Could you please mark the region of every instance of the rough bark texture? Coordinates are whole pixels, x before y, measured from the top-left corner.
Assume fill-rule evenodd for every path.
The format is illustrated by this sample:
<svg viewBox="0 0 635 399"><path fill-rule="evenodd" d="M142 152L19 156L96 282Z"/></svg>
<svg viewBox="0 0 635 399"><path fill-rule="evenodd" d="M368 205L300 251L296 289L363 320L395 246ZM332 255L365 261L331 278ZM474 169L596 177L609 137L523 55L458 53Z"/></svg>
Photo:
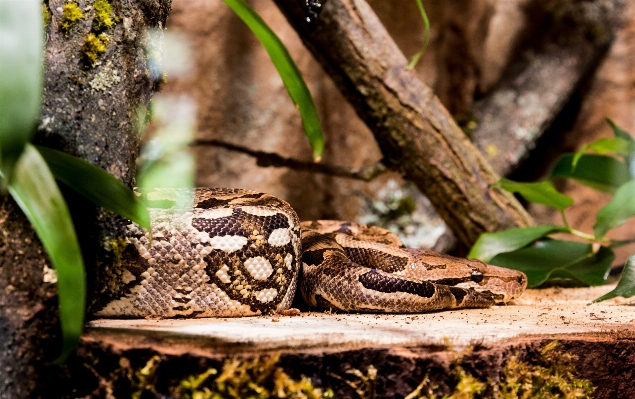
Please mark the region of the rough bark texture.
<svg viewBox="0 0 635 399"><path fill-rule="evenodd" d="M555 3L545 0L535 2L525 8L529 19L534 21L533 31L527 34L533 45L526 50L495 89L484 98L473 105L473 118L477 125L471 135L475 146L484 153L488 161L497 173L506 175L513 171L536 145L536 141L549 128L582 83L590 77L603 58L618 27L624 6L623 0L602 0L590 2Z"/></svg>
<svg viewBox="0 0 635 399"><path fill-rule="evenodd" d="M139 106L147 102L157 83L146 67L146 29L164 26L170 7L170 0L156 2L120 0L111 2L117 23L106 32L110 37L106 52L98 58L99 63L92 66L86 61L83 48L85 39L92 29L94 14L93 1L79 0L78 5L86 14L67 37L59 28L64 0L51 0L46 3L51 15L47 31L45 58L45 83L40 126L35 141L76 155L105 169L127 184L133 184L134 163L138 150L138 130L133 120ZM0 366L0 398L38 398L45 389L44 376L54 371L46 363L59 353L55 286L43 281L48 260L28 221L11 199L3 198L0 208ZM98 261L107 265L108 256L101 240L112 233L119 221L111 215L96 209L81 199L71 196L69 206L75 219L88 273L95 277L95 266ZM94 287L89 292L98 292L100 288Z"/></svg>
<svg viewBox="0 0 635 399"><path fill-rule="evenodd" d="M277 0L278 5L309 48L373 132L384 156L384 162L395 168L430 198L431 202L462 243L469 246L484 232L531 224L530 218L512 196L498 188L489 187L499 179L470 143L431 90L412 73L405 70L406 60L366 2L362 0L327 1L317 21L317 26L314 30L306 22L306 10L293 1Z"/></svg>
<svg viewBox="0 0 635 399"><path fill-rule="evenodd" d="M470 353L459 353L445 346L342 349L280 352L279 366L294 379L308 377L318 387L333 389L336 398L395 398L404 397L413 391L427 377L430 382L420 394L425 398L430 388L438 397L451 394L460 379L458 365L468 374L483 382L496 383L506 380L503 370L512 355L527 365L540 365L541 348L557 339L559 343L556 350L576 356L572 364L577 378L589 379L596 388L593 398L632 398L635 394L632 380L635 376L632 366L635 350L635 340L626 337L592 336L566 337L547 336L515 340L491 347L476 344ZM272 357L276 352L246 352L227 347L221 348L213 344L166 338L155 338L151 340L122 332L98 333L89 331L75 357L61 375L54 377L60 382L55 390L50 391L50 398L72 398L88 396L92 398L121 398L144 393L142 397L171 398L182 380L199 375L214 367L220 373L224 361L231 359L252 359L257 356ZM374 391L366 390L362 397L340 378L360 382L349 371L355 369L366 376L371 365L378 371ZM145 378L138 372L156 355L156 368L149 367ZM209 386L217 373L200 386L200 391ZM496 397L491 387L482 397ZM537 381L550 376L538 373Z"/></svg>

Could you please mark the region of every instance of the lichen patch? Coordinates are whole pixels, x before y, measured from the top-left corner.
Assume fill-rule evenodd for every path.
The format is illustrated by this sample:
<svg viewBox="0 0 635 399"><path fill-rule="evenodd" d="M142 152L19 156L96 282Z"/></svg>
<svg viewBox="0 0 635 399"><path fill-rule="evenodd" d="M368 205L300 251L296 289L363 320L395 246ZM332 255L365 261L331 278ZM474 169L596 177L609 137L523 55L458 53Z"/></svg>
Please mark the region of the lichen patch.
<svg viewBox="0 0 635 399"><path fill-rule="evenodd" d="M104 92L120 82L121 78L118 74L118 70L112 68L112 62L108 61L95 76L89 83L90 87L94 90L99 91L104 91Z"/></svg>

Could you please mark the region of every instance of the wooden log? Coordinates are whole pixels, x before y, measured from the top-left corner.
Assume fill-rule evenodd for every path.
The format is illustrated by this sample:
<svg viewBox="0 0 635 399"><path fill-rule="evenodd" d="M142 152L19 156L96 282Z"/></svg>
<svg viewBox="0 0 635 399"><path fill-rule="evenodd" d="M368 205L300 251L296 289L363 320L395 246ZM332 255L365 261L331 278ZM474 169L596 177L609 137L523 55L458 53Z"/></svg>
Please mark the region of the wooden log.
<svg viewBox="0 0 635 399"><path fill-rule="evenodd" d="M275 0L277 4L308 47L372 131L384 155L384 163L396 169L428 196L435 208L464 245L469 246L484 232L531 224L530 217L513 197L499 188L490 186L498 179L482 156L474 148L431 90L413 72L405 71L406 60L367 3L363 0L329 1L325 3L319 16L308 14L304 4L289 0Z"/></svg>
<svg viewBox="0 0 635 399"><path fill-rule="evenodd" d="M106 388L116 393L114 397L127 397L140 387L134 384L135 375L152 361L156 363L144 389L155 389L155 397L170 397L183 380L214 368L218 371L204 386L209 388L220 373L225 361L252 360L260 357L281 356L277 366L292 378L309 377L315 386L333 389L336 398L358 398L353 389L339 378L356 379L349 372L356 369L366 377L371 366L378 371L372 391L363 397L387 398L404 397L411 392L427 377L429 387L440 397L455 391L458 380L470 376L490 387L507 382L522 367L545 374L550 361L562 370L569 366L576 381L586 379L595 385L594 398L629 398L635 395L633 383L635 354L632 311L623 298L589 306L591 300L613 288L605 286L596 288L530 290L512 304L488 309L475 309L407 315L304 313L294 316L281 315L228 319L134 320L95 320L91 322L77 356L71 359L64 377L50 376L57 381L64 381L57 397L66 397L71 390L92 397L106 397ZM545 363L542 352L548 344L556 355Z"/></svg>

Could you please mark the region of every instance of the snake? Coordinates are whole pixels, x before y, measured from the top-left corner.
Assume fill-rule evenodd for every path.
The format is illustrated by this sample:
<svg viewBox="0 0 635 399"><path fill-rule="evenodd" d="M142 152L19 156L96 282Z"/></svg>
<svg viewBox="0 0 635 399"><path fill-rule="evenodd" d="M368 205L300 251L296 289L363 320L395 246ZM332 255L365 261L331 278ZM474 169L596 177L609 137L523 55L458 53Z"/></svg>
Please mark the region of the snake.
<svg viewBox="0 0 635 399"><path fill-rule="evenodd" d="M306 306L322 310L367 313L417 313L463 308L484 308L507 303L521 295L528 281L522 272L486 264L478 260L458 258L424 249L405 248L398 236L383 228L350 222L324 220L301 222L289 203L270 195L241 189L197 188L193 189L158 189L142 194L149 210L152 228L150 232L131 222L126 224L124 236L110 243L116 259L107 270L107 282L94 314L98 317L159 318L188 317L235 317L285 313L292 307L297 289Z"/></svg>

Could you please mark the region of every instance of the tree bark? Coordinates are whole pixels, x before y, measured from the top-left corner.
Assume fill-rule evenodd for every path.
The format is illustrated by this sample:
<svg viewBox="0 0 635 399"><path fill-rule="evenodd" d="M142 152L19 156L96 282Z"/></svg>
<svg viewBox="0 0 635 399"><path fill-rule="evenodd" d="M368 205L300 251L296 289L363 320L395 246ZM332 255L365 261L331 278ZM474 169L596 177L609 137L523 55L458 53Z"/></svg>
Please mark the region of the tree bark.
<svg viewBox="0 0 635 399"><path fill-rule="evenodd" d="M474 104L473 111L477 126L471 134L475 146L482 151L496 172L502 175L507 175L514 171L536 145L536 141L545 133L583 82L589 78L603 59L619 25L619 19L624 7L621 0L597 1L555 5L550 2L538 1L527 11L528 19L534 21L535 31L527 34L532 43L537 43L524 52L517 63L511 67L510 71L490 94Z"/></svg>
<svg viewBox="0 0 635 399"><path fill-rule="evenodd" d="M308 47L372 131L384 155L384 163L394 168L426 194L438 212L464 245L469 246L484 232L531 224L531 219L522 207L511 195L496 187L491 187L498 179L484 159L472 145L434 94L413 72L405 71L406 60L367 3L363 0L326 1L318 18L312 16L302 4L291 0L274 0Z"/></svg>
<svg viewBox="0 0 635 399"><path fill-rule="evenodd" d="M59 28L65 1L50 0L45 3L51 15L46 34L44 91L40 125L34 141L78 156L110 172L126 184L132 185L134 177L134 163L138 153L139 135L136 119L140 106L146 104L161 78L146 66L148 55L154 51L147 37L147 28L163 28L170 9L171 0L163 0L159 2L116 0L111 2L115 25L106 31L108 38L106 50L93 64L86 60L84 44L87 36L94 31L93 22L95 15L93 0L77 0L85 15L67 37ZM55 371L48 364L59 352L59 333L55 285L45 278L50 263L27 219L11 199L3 197L0 209L0 398L41 398ZM88 273L98 282L97 266L106 267L109 257L104 237L113 236L121 221L110 214L95 208L76 196L71 196L69 206L74 218ZM88 292L99 292L101 288L94 286Z"/></svg>

